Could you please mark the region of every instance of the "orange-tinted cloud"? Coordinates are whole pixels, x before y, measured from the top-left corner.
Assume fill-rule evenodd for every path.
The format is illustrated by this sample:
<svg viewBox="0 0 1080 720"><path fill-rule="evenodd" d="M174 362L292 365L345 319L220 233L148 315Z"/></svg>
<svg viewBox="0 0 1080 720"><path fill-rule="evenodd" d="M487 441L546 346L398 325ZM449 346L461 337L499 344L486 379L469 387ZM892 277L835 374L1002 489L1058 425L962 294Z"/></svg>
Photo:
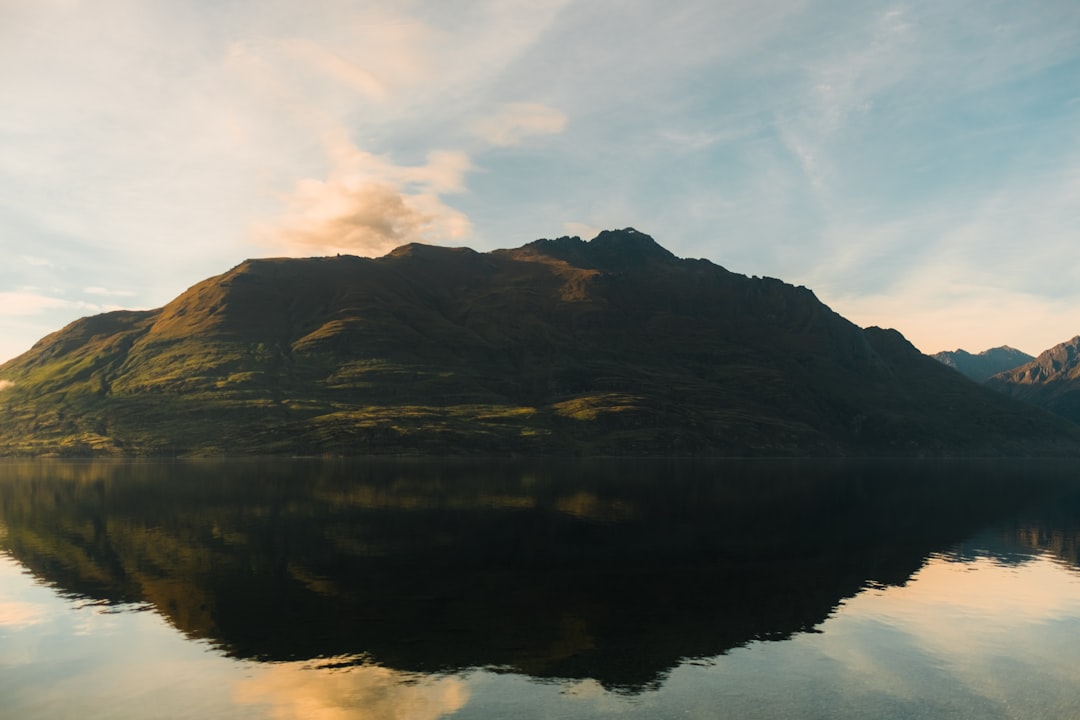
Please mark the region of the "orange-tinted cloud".
<svg viewBox="0 0 1080 720"><path fill-rule="evenodd" d="M472 164L464 153L443 151L430 153L425 164L414 166L397 165L387 159L360 150L340 136L329 140L333 167L326 180L304 179L297 183L292 193L284 198L286 211L275 224L260 229L263 240L288 255L350 254L378 256L409 242L435 243L461 240L469 234L471 225L466 215L442 202L442 195L464 191L464 176Z"/></svg>

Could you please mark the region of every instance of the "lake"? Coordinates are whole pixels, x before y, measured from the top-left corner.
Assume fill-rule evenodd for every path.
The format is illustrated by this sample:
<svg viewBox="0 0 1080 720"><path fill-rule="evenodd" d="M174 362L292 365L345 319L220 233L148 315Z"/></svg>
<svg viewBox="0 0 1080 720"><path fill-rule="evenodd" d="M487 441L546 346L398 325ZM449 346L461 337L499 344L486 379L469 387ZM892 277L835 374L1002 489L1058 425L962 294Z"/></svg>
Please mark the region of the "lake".
<svg viewBox="0 0 1080 720"><path fill-rule="evenodd" d="M0 719L119 718L429 719L442 718L1080 718L1080 480L1072 480L1080 464L1043 462L669 461L272 460L145 462L36 460L0 462Z"/></svg>

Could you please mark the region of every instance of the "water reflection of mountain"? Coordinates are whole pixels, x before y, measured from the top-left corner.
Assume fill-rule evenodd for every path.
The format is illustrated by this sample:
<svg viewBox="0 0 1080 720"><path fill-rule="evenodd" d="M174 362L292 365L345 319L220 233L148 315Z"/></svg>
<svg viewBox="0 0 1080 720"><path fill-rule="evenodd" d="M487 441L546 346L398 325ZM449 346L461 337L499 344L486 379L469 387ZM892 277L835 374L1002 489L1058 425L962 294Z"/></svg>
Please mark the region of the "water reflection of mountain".
<svg viewBox="0 0 1080 720"><path fill-rule="evenodd" d="M207 639L232 656L272 660L358 655L401 670L442 671L492 665L541 677L593 677L610 686L640 688L656 682L683 658L715 656L756 638L784 638L820 624L840 601L871 582L903 584L931 552L943 550L984 527L1007 519L1054 489L1049 482L1014 481L1007 467L724 463L473 464L457 461L353 463L226 462L185 464L37 463L0 465L0 541L4 549L61 591L117 602L145 602L190 637ZM1061 515L1075 529L1076 512Z"/></svg>
<svg viewBox="0 0 1080 720"><path fill-rule="evenodd" d="M1032 510L1015 514L999 526L992 527L966 540L950 553L959 560L965 560L978 556L987 556L1002 564L1016 565L1030 561L1035 554L1048 556L1067 566L1080 569L1080 485L1068 483L1059 487L1052 500Z"/></svg>

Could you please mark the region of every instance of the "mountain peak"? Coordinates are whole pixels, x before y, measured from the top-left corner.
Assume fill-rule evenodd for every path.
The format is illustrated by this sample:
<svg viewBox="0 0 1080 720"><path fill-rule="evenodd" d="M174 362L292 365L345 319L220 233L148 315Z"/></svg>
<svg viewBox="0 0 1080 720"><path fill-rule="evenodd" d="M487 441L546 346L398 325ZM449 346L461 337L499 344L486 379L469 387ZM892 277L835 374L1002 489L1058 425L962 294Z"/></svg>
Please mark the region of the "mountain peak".
<svg viewBox="0 0 1080 720"><path fill-rule="evenodd" d="M1045 382L1051 380L1071 379L1080 376L1080 336L1075 336L1069 340L1059 344L1045 351L1022 367L1016 368L1015 374L1020 382Z"/></svg>
<svg viewBox="0 0 1080 720"><path fill-rule="evenodd" d="M451 257L474 256L479 254L474 250L466 247L444 246L413 242L397 247L388 253L386 257L411 257L437 259Z"/></svg>
<svg viewBox="0 0 1080 720"><path fill-rule="evenodd" d="M1076 336L1045 351L1026 363L996 375L986 382L989 387L1040 406L1074 421L1080 421L1080 336Z"/></svg>
<svg viewBox="0 0 1080 720"><path fill-rule="evenodd" d="M592 246L597 248L606 247L618 248L624 251L636 251L662 255L668 257L675 256L657 243L654 238L631 227L622 229L602 231L588 243Z"/></svg>
<svg viewBox="0 0 1080 720"><path fill-rule="evenodd" d="M933 355L934 359L958 371L976 382L982 382L999 373L1009 371L1031 361L1033 357L1017 349L1007 346L999 346L974 354L962 349L940 352Z"/></svg>
<svg viewBox="0 0 1080 720"><path fill-rule="evenodd" d="M520 249L562 260L579 267L611 272L618 272L661 265L668 265L678 262L679 258L656 242L652 237L630 227L618 230L604 230L587 243L578 236L536 240Z"/></svg>

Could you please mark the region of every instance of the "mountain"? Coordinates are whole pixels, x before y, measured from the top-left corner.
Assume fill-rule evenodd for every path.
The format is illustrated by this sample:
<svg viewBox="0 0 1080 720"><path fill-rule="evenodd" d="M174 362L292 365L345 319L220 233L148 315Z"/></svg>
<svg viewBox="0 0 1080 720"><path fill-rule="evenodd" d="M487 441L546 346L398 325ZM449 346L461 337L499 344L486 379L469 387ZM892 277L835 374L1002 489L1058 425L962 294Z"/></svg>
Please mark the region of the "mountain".
<svg viewBox="0 0 1080 720"><path fill-rule="evenodd" d="M1034 357L1014 348L1006 346L1001 346L983 351L977 354L973 354L961 349L936 353L932 357L942 363L955 369L966 376L978 382L983 382L992 376L1012 369L1036 359Z"/></svg>
<svg viewBox="0 0 1080 720"><path fill-rule="evenodd" d="M738 275L708 261L677 258L643 233L630 229L602 233L590 242L564 237L491 252L410 244L377 259L350 257L251 260L196 285L158 310L113 312L76 321L0 367L1 454L356 454L365 453L637 455L943 455L1075 453L1080 446L1080 428L972 383L918 351L895 330L861 329L823 305L810 290L773 279Z"/></svg>
<svg viewBox="0 0 1080 720"><path fill-rule="evenodd" d="M1080 335L1042 353L1036 358L1025 364L990 378L986 383L988 387L1049 410L1076 422L1080 422Z"/></svg>

